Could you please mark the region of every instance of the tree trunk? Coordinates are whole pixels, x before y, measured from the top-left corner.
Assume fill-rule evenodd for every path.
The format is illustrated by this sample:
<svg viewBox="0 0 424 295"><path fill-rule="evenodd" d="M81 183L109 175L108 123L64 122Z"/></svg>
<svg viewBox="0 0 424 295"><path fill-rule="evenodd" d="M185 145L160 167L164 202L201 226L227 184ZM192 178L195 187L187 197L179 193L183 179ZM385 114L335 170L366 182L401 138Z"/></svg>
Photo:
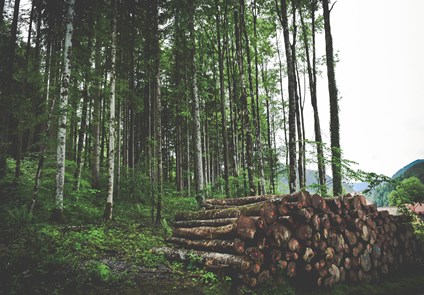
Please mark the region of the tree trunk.
<svg viewBox="0 0 424 295"><path fill-rule="evenodd" d="M4 24L3 23L3 18L5 17L3 17L5 2L5 0L0 0L0 25Z"/></svg>
<svg viewBox="0 0 424 295"><path fill-rule="evenodd" d="M155 165L154 169L155 173L155 190L157 195L156 202L156 218L155 223L159 224L162 219L162 198L163 184L162 149L162 134L161 111L161 97L160 74L160 55L159 32L159 26L158 21L159 13L158 0L155 0L152 6L153 43L154 65L153 73L154 73L153 79L154 91L154 151Z"/></svg>
<svg viewBox="0 0 424 295"><path fill-rule="evenodd" d="M289 33L287 7L286 1L284 0L281 1L281 12L278 6L277 0L276 1L277 12L279 10L280 21L283 27L284 41L286 53L287 69L288 80L289 100L289 188L291 193L296 190L296 84L295 71L293 62L293 58L291 46L289 38Z"/></svg>
<svg viewBox="0 0 424 295"><path fill-rule="evenodd" d="M110 89L109 120L109 140L108 163L108 184L107 197L104 215L105 220L109 221L112 220L113 202L114 188L114 184L115 152L115 130L116 126L115 113L116 80L116 46L117 24L117 0L113 0L113 5L112 36L111 55L111 70Z"/></svg>
<svg viewBox="0 0 424 295"><path fill-rule="evenodd" d="M71 67L72 38L73 32L73 22L74 16L75 0L68 0L68 8L66 32L64 46L64 56L62 77L60 93L58 130L57 157L56 187L55 208L52 218L54 219L61 220L63 212L63 199L65 175L65 165L66 143L67 117L69 90Z"/></svg>
<svg viewBox="0 0 424 295"><path fill-rule="evenodd" d="M312 32L312 65L311 65L309 44L307 36L307 29L304 22L302 11L300 9L300 15L303 32L303 37L306 55L307 67L309 82L309 86L311 99L311 103L313 108L314 116L314 124L315 140L317 152L318 176L320 187L320 193L325 196L327 192L326 187L326 178L324 157L320 123L317 100L316 68L316 64L315 35L315 15L316 1L312 1L311 6Z"/></svg>
<svg viewBox="0 0 424 295"><path fill-rule="evenodd" d="M327 66L328 86L330 98L330 126L331 140L332 162L333 190L333 194L334 196L342 194L342 182L341 161L340 132L338 98L338 92L335 77L335 70L333 48L333 44L331 32L330 15L330 11L328 5L330 0L324 0L323 2L325 35L326 43L326 60Z"/></svg>
<svg viewBox="0 0 424 295"><path fill-rule="evenodd" d="M289 152L287 134L286 110L286 103L284 99L283 90L283 70L280 51L278 43L278 33L277 28L275 25L276 33L276 42L277 52L279 64L279 82L281 98L282 111L283 115L283 123L284 137L285 157L285 161L286 169L288 169L289 165Z"/></svg>
<svg viewBox="0 0 424 295"><path fill-rule="evenodd" d="M194 13L195 7L194 3L191 3L190 12L190 28L191 58L190 56L191 61L192 101L193 131L194 160L194 169L195 187L196 199L199 204L205 200L204 191L203 193L204 185L203 165L202 148L201 133L200 110L200 105L198 92L197 77L196 54L196 47L194 27Z"/></svg>
<svg viewBox="0 0 424 295"><path fill-rule="evenodd" d="M99 80L95 85L95 89L93 107L92 133L92 141L93 139L92 148L92 158L91 162L92 166L92 188L96 189L100 189L100 150L99 152L100 144L100 122L101 100L101 81ZM95 66L95 70L98 76L102 74L100 70L101 66L101 56L100 58L101 50L101 43L98 35L96 38Z"/></svg>
<svg viewBox="0 0 424 295"><path fill-rule="evenodd" d="M256 109L252 108L254 122L256 121L255 127L256 133L256 143L258 152L259 162L258 164L260 181L260 190L259 194L265 194L267 193L266 189L264 167L264 157L262 145L261 140L261 128L259 96L259 80L258 51L257 44L258 40L257 31L257 12L258 6L255 0L252 7L253 20L254 30L254 50L255 72L255 89ZM244 28L247 48L249 43L248 41L247 32L246 28ZM251 81L251 71L249 65L249 76ZM252 107L255 105L252 95ZM251 54L248 54L248 60L250 59L249 56ZM250 60L249 63L250 66Z"/></svg>
<svg viewBox="0 0 424 295"><path fill-rule="evenodd" d="M87 127L87 112L89 96L88 91L88 84L87 86L88 81L87 80L84 82L83 97L83 101L80 127L78 135L77 157L76 166L77 164L76 170L74 176L75 181L74 186L74 191L78 191L80 186L80 182L83 160L82 162L83 157L82 156Z"/></svg>
<svg viewBox="0 0 424 295"><path fill-rule="evenodd" d="M220 92L221 120L223 140L223 146L224 168L225 192L226 197L230 197L229 176L229 165L228 144L227 121L226 108L226 104L224 84L224 70L223 57L224 59L221 43L221 36L220 32L221 26L221 20L220 11L218 10L219 4L218 0L215 0L216 8L216 24L218 49L219 71L219 82Z"/></svg>
<svg viewBox="0 0 424 295"><path fill-rule="evenodd" d="M236 43L237 61L239 69L239 74L240 96L241 96L240 100L242 105L243 123L243 128L245 133L246 141L246 147L245 151L246 155L246 161L248 177L249 191L250 195L256 195L256 188L254 183L253 158L253 148L251 132L250 123L250 118L248 109L247 94L245 85L244 80L244 69L242 51L242 37L244 18L244 0L240 0L239 3L240 10L241 12L239 16L238 10L234 10L234 18L236 39Z"/></svg>
<svg viewBox="0 0 424 295"><path fill-rule="evenodd" d="M44 128L44 132L42 134L41 145L38 157L37 171L36 172L33 191L33 197L31 206L30 210L30 214L32 214L38 195L39 190L41 183L42 170L43 168L46 149L51 127L52 116L55 105L56 99L53 99L50 103L50 90L51 72L52 52L51 54L52 47L50 38L48 37L46 58L45 69L45 103L46 107L44 111L47 115L47 121Z"/></svg>

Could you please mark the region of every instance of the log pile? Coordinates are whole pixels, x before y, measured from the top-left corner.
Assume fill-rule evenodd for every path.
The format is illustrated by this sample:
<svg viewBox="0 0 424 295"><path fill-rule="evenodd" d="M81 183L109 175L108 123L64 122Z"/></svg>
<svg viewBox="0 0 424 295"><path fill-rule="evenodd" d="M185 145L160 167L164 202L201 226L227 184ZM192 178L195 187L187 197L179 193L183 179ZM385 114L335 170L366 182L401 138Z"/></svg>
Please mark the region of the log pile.
<svg viewBox="0 0 424 295"><path fill-rule="evenodd" d="M378 211L374 205L367 205L364 196L350 194L337 198L325 199L317 194L311 195L307 192L299 192L289 195L269 195L228 199L209 199L202 205L206 210L176 213L173 235L168 241L182 248L163 247L154 249L158 253L164 253L168 258L184 261L195 255L206 268L230 270L232 276L252 288L267 281L272 277L285 276L303 282L307 281L315 285L331 287L338 282L371 282L390 272L398 270L402 265L421 263L422 257L422 250L406 217L390 215L387 211Z"/></svg>

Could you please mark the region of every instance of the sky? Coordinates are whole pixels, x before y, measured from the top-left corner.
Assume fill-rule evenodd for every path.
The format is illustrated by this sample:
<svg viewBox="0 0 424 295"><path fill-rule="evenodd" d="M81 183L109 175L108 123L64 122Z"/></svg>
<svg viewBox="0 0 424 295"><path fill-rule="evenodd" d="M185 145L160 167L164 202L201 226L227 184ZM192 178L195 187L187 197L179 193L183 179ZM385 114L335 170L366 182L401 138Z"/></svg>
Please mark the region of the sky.
<svg viewBox="0 0 424 295"><path fill-rule="evenodd" d="M340 60L336 67L336 79L339 95L341 145L345 158L359 163L355 168L391 176L398 170L414 160L424 158L424 21L422 15L424 8L424 0L405 0L401 1L387 0L338 0L331 13L331 24L334 48L337 52ZM321 125L325 141L330 142L329 126L328 87L326 77L326 69L322 67L323 73L322 77L318 82L318 90ZM307 103L305 117L313 121L312 108ZM325 46L318 50L318 55L325 55ZM313 140L313 126L307 136ZM323 34L317 43L325 43Z"/></svg>

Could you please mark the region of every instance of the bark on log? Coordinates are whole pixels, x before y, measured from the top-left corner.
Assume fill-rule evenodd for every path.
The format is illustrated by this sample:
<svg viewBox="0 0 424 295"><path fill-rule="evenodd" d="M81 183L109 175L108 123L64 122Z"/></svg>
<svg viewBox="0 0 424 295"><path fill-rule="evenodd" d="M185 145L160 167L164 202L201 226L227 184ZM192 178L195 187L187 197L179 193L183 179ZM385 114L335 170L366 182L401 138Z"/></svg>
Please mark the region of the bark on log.
<svg viewBox="0 0 424 295"><path fill-rule="evenodd" d="M264 203L258 203L256 204L252 204L236 207L229 207L221 209L216 209L201 211L188 211L178 212L175 216L175 221L189 220L208 219L212 219L231 218L238 217L242 215L251 216L259 216L260 211Z"/></svg>
<svg viewBox="0 0 424 295"><path fill-rule="evenodd" d="M243 254L245 250L245 244L243 240L237 239L229 241L230 240L191 240L182 238L174 237L166 238L166 242L172 243L186 247L190 249L209 251L216 252L221 252L233 254Z"/></svg>
<svg viewBox="0 0 424 295"><path fill-rule="evenodd" d="M239 206L256 203L271 200L281 199L290 196L286 194L287 195L265 195L253 196L238 198L215 199L206 199L204 203L205 204L223 206Z"/></svg>
<svg viewBox="0 0 424 295"><path fill-rule="evenodd" d="M209 226L221 226L230 224L234 223L237 219L238 218L220 218L222 219L217 219L197 220L190 220L176 221L172 224L176 227L188 227ZM257 217L253 217L251 218L257 219Z"/></svg>
<svg viewBox="0 0 424 295"><path fill-rule="evenodd" d="M223 266L229 267L242 272L243 273L247 273L251 271L253 263L250 259L244 256L240 256L220 253L214 252L198 251L181 249L177 249L166 247L160 247L156 248L153 248L152 251L157 254L163 254L169 259L185 262L192 260L193 254L198 258L199 262L203 263L207 267L219 266Z"/></svg>
<svg viewBox="0 0 424 295"><path fill-rule="evenodd" d="M230 224L222 226L215 227L211 226L205 226L186 228L175 228L173 232L174 236L183 238L204 239L227 239L231 238L240 237L247 239L253 239L256 232L256 225L255 220L251 218L246 216L240 216L236 221Z"/></svg>

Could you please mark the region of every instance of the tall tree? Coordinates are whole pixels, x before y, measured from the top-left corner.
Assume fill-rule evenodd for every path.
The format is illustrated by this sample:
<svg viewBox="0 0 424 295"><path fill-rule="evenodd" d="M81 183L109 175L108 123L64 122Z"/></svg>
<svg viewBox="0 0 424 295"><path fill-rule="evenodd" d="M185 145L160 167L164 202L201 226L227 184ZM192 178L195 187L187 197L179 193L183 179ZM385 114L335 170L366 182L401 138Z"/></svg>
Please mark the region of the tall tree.
<svg viewBox="0 0 424 295"><path fill-rule="evenodd" d="M296 77L294 65L293 61L292 48L290 42L288 21L287 4L285 0L281 0L281 10L278 4L278 0L276 0L276 6L283 29L284 42L285 46L287 67L288 82L289 98L289 119L288 117L289 125L289 188L290 192L294 192L296 189Z"/></svg>
<svg viewBox="0 0 424 295"><path fill-rule="evenodd" d="M242 108L243 120L243 129L245 133L246 139L246 147L245 151L246 155L246 161L248 177L249 193L251 195L256 195L256 187L254 183L253 152L253 146L250 123L250 118L248 108L247 93L244 79L244 65L242 51L242 38L244 19L244 0L240 0L238 9L234 10L235 35L236 37L236 47L237 59L239 74L239 83Z"/></svg>
<svg viewBox="0 0 424 295"><path fill-rule="evenodd" d="M326 180L325 165L323 149L323 143L322 139L319 115L317 100L317 85L316 76L317 72L316 67L316 51L315 44L316 40L315 35L316 28L315 23L315 13L317 4L316 0L310 2L309 10L311 15L311 26L312 48L310 49L308 34L308 30L305 23L302 9L299 10L302 27L302 34L306 56L308 77L309 81L309 86L312 108L313 106L315 142L317 153L318 174L318 178L320 186L321 195L326 195ZM311 62L310 50L312 50L312 60Z"/></svg>
<svg viewBox="0 0 424 295"><path fill-rule="evenodd" d="M326 46L326 58L329 94L330 98L330 123L331 143L332 161L333 193L334 196L342 194L342 183L341 160L340 135L339 111L338 100L338 91L335 78L335 69L333 47L333 42L331 32L330 15L331 9L329 9L329 0L323 0L324 22Z"/></svg>
<svg viewBox="0 0 424 295"><path fill-rule="evenodd" d="M156 201L156 224L160 223L162 219L162 200L163 186L162 149L162 107L161 96L160 73L160 53L159 26L159 0L154 0L153 9L153 30L154 34L153 43L154 48L153 52L154 64L154 113L155 151L156 165L155 169L156 187L156 192L157 196Z"/></svg>
<svg viewBox="0 0 424 295"><path fill-rule="evenodd" d="M61 87L60 91L59 114L57 144L57 161L56 186L55 209L53 213L53 219L60 220L63 218L63 196L64 192L65 170L66 144L67 121L68 103L71 68L72 37L73 33L73 24L75 4L75 0L68 0L66 31L63 54L63 65Z"/></svg>
<svg viewBox="0 0 424 295"><path fill-rule="evenodd" d="M109 140L108 163L108 184L107 197L105 209L104 214L104 218L109 221L112 219L113 203L114 190L115 152L116 123L115 114L116 83L116 42L117 36L117 0L113 0L113 10L112 29L111 60L111 67L110 90L109 115Z"/></svg>
<svg viewBox="0 0 424 295"><path fill-rule="evenodd" d="M190 1L190 44L191 50L190 54L191 64L191 76L192 104L193 128L194 161L194 170L195 186L196 198L199 203L203 202L205 199L205 195L203 194L204 182L203 168L202 149L201 134L200 109L199 95L198 91L197 78L196 55L196 46L194 22L195 5L194 1Z"/></svg>
<svg viewBox="0 0 424 295"><path fill-rule="evenodd" d="M3 17L5 2L5 0L0 0L0 25L2 25L3 21Z"/></svg>
<svg viewBox="0 0 424 295"><path fill-rule="evenodd" d="M229 162L228 141L227 122L226 107L227 103L226 102L224 80L224 53L222 49L221 38L221 12L219 8L219 1L215 0L216 16L217 45L218 49L219 74L220 102L221 120L223 140L223 147L224 167L224 171L225 191L226 197L230 197L229 174Z"/></svg>

